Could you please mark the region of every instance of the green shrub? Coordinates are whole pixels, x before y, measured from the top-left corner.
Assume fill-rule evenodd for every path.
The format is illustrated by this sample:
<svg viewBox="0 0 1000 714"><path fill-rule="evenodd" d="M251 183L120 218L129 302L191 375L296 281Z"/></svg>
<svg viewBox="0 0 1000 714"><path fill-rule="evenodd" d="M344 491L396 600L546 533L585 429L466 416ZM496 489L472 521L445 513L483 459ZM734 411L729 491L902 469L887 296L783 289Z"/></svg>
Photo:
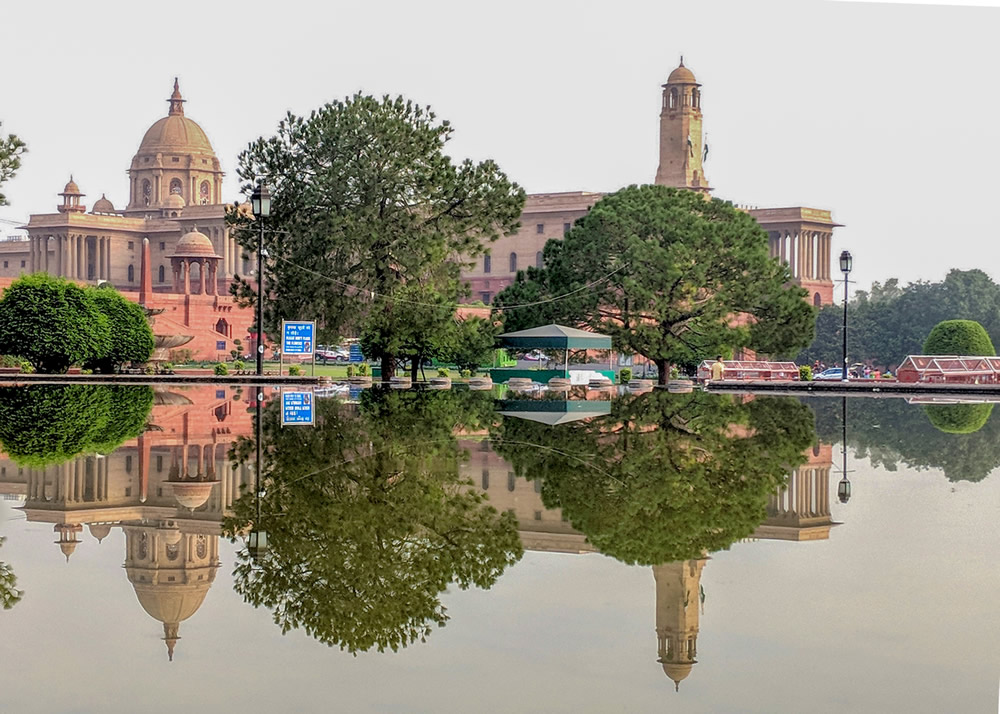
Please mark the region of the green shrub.
<svg viewBox="0 0 1000 714"><path fill-rule="evenodd" d="M923 346L923 353L929 355L995 356L996 352L987 332L978 322L970 320L947 320L939 323L932 329Z"/></svg>
<svg viewBox="0 0 1000 714"><path fill-rule="evenodd" d="M356 373L355 366L352 364L347 366L347 377L351 377L355 376Z"/></svg>
<svg viewBox="0 0 1000 714"><path fill-rule="evenodd" d="M437 376L440 377L449 377L449 370L443 368L439 368L437 371Z"/></svg>
<svg viewBox="0 0 1000 714"><path fill-rule="evenodd" d="M26 359L39 372L62 373L75 364L98 358L110 351L111 337L108 318L101 312L93 298L95 291L84 289L64 279L37 272L14 281L0 299L0 354L14 355Z"/></svg>
<svg viewBox="0 0 1000 714"><path fill-rule="evenodd" d="M102 286L102 288L88 288L89 297L107 319L110 330L110 341L107 351L100 355L86 361L84 366L106 373L113 373L127 363L133 362L138 363L146 362L152 354L154 347L154 337L144 310L137 304L130 301L112 288Z"/></svg>
<svg viewBox="0 0 1000 714"><path fill-rule="evenodd" d="M370 376L371 372L370 367L368 363L363 362L358 365L358 369L357 374L360 376Z"/></svg>
<svg viewBox="0 0 1000 714"><path fill-rule="evenodd" d="M812 367L809 365L801 365L798 367L799 377L801 381L812 381L813 377L812 371Z"/></svg>
<svg viewBox="0 0 1000 714"><path fill-rule="evenodd" d="M461 377L465 379L471 378L472 374L471 370L467 369L463 369L460 373Z"/></svg>
<svg viewBox="0 0 1000 714"><path fill-rule="evenodd" d="M671 379L680 379L680 372L678 366L674 366L670 368L669 377Z"/></svg>
<svg viewBox="0 0 1000 714"><path fill-rule="evenodd" d="M288 369L289 376L301 376L302 372L302 369L300 365L290 365Z"/></svg>
<svg viewBox="0 0 1000 714"><path fill-rule="evenodd" d="M246 369L244 362L240 360L236 360L233 365L234 370L238 371L242 371Z"/></svg>
<svg viewBox="0 0 1000 714"><path fill-rule="evenodd" d="M174 368L174 365L170 362L167 362L163 363L161 368L163 372L172 372Z"/></svg>
<svg viewBox="0 0 1000 714"><path fill-rule="evenodd" d="M624 384L632 380L633 372L630 367L623 367L619 372L619 382Z"/></svg>
<svg viewBox="0 0 1000 714"><path fill-rule="evenodd" d="M223 376L228 375L229 371L227 365L221 362L215 365L214 370L214 374L219 376Z"/></svg>

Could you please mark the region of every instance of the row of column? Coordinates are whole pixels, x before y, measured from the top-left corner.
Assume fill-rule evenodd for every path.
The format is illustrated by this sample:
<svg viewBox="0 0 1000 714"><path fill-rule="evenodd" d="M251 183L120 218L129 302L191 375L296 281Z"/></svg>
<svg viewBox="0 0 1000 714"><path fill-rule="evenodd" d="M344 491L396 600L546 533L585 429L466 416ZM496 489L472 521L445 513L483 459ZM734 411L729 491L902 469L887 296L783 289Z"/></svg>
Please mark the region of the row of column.
<svg viewBox="0 0 1000 714"><path fill-rule="evenodd" d="M88 236L76 234L58 234L49 236L34 236L30 237L31 272L44 272L77 280L111 280L111 262L112 242L109 236ZM93 239L93 257L90 252L90 239ZM90 274L91 257L93 258L94 272Z"/></svg>
<svg viewBox="0 0 1000 714"><path fill-rule="evenodd" d="M225 231L221 237L222 247L222 267L223 277L230 278L235 274L240 274L243 278L244 271L242 268L242 249L228 231Z"/></svg>
<svg viewBox="0 0 1000 714"><path fill-rule="evenodd" d="M812 230L777 231L777 237L771 236L771 256L778 257L788 264L794 277L800 279L831 280L832 233Z"/></svg>
<svg viewBox="0 0 1000 714"><path fill-rule="evenodd" d="M768 515L795 515L801 517L830 516L829 485L830 467L795 469L789 477L787 486L779 489L771 497L768 506Z"/></svg>
<svg viewBox="0 0 1000 714"><path fill-rule="evenodd" d="M173 290L188 295L192 294L191 277L191 267L195 264L199 265L198 282L198 294L218 295L217 263L217 259L174 258L172 262L173 274Z"/></svg>
<svg viewBox="0 0 1000 714"><path fill-rule="evenodd" d="M58 465L41 468L29 468L27 483L28 500L73 503L108 501L108 459L94 456L86 456Z"/></svg>

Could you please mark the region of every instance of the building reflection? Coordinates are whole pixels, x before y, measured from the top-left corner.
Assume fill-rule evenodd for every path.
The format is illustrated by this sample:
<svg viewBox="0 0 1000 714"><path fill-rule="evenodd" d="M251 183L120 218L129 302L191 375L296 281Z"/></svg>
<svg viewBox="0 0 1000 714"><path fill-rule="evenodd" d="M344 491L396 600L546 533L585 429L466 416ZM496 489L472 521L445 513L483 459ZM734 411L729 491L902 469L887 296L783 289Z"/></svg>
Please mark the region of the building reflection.
<svg viewBox="0 0 1000 714"><path fill-rule="evenodd" d="M209 593L219 568L220 521L234 501L254 484L253 463L232 468L226 455L238 437L253 435L253 410L240 388L204 386L157 393L150 417L152 428L108 455L88 455L46 468L21 467L0 453L0 496L24 499L23 509L29 522L52 523L57 547L68 562L82 543L84 528L99 544L118 527L125 537L124 570L142 608L161 625L168 658L172 659L180 634L180 624L196 613ZM462 476L486 494L494 507L514 513L525 550L578 554L597 551L556 509L547 509L542 500L543 480L517 477L513 467L495 452L484 433L460 435L458 445L470 455L459 464ZM707 558L654 565L656 660L676 687L691 674L698 655L698 636L705 599L701 578ZM808 451L806 460L769 498L766 517L750 540L811 541L828 539L834 523L830 513L831 446L825 443Z"/></svg>
<svg viewBox="0 0 1000 714"><path fill-rule="evenodd" d="M244 487L253 482L252 465L231 468L226 454L236 438L252 434L252 419L240 389L211 386L157 391L150 417L151 428L108 455L82 455L66 462L42 468L20 467L5 455L0 455L0 492L6 497L24 497L23 510L29 522L52 523L58 547L68 562L80 545L84 526L99 544L117 527L125 538L124 570L142 608L162 625L168 656L172 660L181 624L198 610L211 587L220 564L219 556L220 520Z"/></svg>
<svg viewBox="0 0 1000 714"><path fill-rule="evenodd" d="M516 476L513 467L493 450L488 440L470 440L459 442L471 456L462 466L463 476L487 494L491 503L500 510L510 511L516 516L522 542L526 550L582 554L596 551L583 534L576 530L564 519L560 510L545 508L541 495L543 484L541 479L530 480ZM657 639L657 661L678 690L681 681L688 677L697 661L697 640L706 595L701 583L702 572L710 559L706 558L661 564L652 568L655 585L655 628ZM832 445L820 444L806 452L806 462L790 473L785 484L772 492L767 504L767 516L749 540L814 541L829 539L831 528L839 524L833 521L830 512L830 474L832 466Z"/></svg>

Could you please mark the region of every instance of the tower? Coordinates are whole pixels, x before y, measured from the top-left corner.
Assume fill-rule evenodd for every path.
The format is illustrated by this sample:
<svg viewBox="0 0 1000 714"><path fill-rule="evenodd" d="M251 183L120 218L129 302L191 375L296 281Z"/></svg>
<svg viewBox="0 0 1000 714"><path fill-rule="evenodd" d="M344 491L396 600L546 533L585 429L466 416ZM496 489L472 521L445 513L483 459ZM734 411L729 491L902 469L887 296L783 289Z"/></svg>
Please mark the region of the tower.
<svg viewBox="0 0 1000 714"><path fill-rule="evenodd" d="M672 71L663 87L660 121L660 155L655 184L698 191L706 195L711 191L704 173L703 162L707 155L707 145L704 140L702 122L700 85L690 70L684 66L682 56L679 66Z"/></svg>
<svg viewBox="0 0 1000 714"><path fill-rule="evenodd" d="M653 571L656 584L656 629L658 641L658 662L662 665L664 672L675 684L675 690L679 688L679 683L689 675L696 661L701 599L700 576L708 559L702 559L677 562L654 566Z"/></svg>

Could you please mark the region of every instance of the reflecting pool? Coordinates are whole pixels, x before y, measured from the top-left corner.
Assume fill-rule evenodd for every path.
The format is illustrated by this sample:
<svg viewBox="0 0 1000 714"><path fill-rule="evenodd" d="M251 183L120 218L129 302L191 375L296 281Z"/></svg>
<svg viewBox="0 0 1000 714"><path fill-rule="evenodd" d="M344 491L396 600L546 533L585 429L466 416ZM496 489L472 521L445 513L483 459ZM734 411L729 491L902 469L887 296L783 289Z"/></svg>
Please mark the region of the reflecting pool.
<svg viewBox="0 0 1000 714"><path fill-rule="evenodd" d="M0 709L11 712L118 711L584 712L892 712L993 711L997 704L1000 577L996 570L1000 426L990 404L908 403L901 399L755 397L690 393L423 391L339 388L311 393L314 425L282 425L281 390L248 386L147 387L89 386L0 387Z"/></svg>

